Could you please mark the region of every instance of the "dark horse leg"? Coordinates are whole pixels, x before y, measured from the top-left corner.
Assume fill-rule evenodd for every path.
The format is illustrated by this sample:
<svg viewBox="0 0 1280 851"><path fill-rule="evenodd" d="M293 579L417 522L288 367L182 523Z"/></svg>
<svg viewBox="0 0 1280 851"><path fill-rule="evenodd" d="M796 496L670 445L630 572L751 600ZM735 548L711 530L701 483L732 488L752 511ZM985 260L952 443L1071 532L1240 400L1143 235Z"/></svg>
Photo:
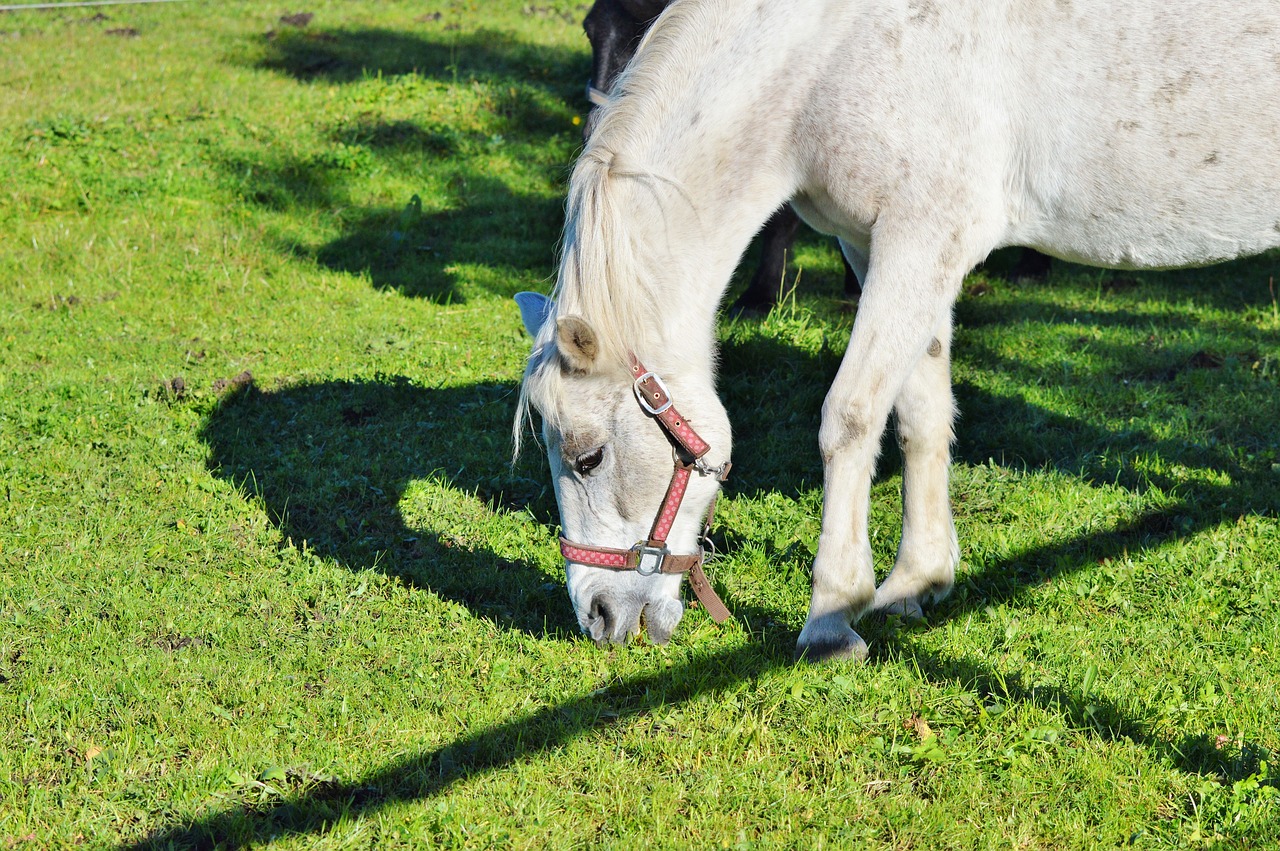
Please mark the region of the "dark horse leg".
<svg viewBox="0 0 1280 851"><path fill-rule="evenodd" d="M730 307L730 314L736 316L765 314L776 304L783 292L786 256L794 240L801 221L790 205L784 205L766 222L760 233L762 248L760 261L748 287ZM852 269L842 252L841 257L845 272L844 294L847 299L856 300L860 294L860 285Z"/></svg>
<svg viewBox="0 0 1280 851"><path fill-rule="evenodd" d="M761 229L760 238L762 248L760 262L747 288L730 307L730 313L735 316L767 313L778 300L784 283L786 254L794 239L800 224L800 218L789 205L784 205L776 211Z"/></svg>
<svg viewBox="0 0 1280 851"><path fill-rule="evenodd" d="M1026 279L1041 280L1048 276L1051 266L1051 258L1032 249L1023 248L1016 263L1011 272L1010 276L1012 280Z"/></svg>

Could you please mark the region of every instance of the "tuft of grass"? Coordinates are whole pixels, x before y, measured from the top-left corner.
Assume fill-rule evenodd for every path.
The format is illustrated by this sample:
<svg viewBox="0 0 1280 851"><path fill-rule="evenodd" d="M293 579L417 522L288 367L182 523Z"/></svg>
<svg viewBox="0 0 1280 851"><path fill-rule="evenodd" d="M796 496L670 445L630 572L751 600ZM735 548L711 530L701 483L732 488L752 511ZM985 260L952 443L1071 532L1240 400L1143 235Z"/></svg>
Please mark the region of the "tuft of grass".
<svg viewBox="0 0 1280 851"><path fill-rule="evenodd" d="M0 171L0 643L0 842L13 847L688 847L1269 847L1277 842L1280 444L1272 424L1280 406L1274 254L1213 269L1165 274L1101 273L1057 263L1048 282L1009 284L999 257L970 277L956 314L955 391L960 410L952 495L965 558L955 592L921 623L869 618L870 664L792 667L820 514L819 408L853 323L834 246L806 236L795 250L796 287L769 318L723 325L721 391L737 432L734 476L720 512L714 576L736 616L722 628L691 611L671 645L598 649L577 634L555 550L556 508L541 458L508 465L508 428L527 343L509 295L550 283L568 166L581 139L580 84L589 64L579 4L314 2L301 15L238 0L0 16ZM900 472L886 451L873 495L873 552L887 572L898 542Z"/></svg>

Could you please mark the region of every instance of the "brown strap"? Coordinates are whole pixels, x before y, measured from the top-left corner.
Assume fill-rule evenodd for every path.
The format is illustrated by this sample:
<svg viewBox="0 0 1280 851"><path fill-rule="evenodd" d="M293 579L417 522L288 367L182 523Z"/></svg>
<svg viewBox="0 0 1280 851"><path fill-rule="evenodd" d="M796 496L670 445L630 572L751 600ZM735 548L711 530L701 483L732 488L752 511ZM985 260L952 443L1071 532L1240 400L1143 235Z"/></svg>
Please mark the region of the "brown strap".
<svg viewBox="0 0 1280 851"><path fill-rule="evenodd" d="M703 569L701 557L689 571L689 583L698 599L711 618L717 623L722 623L730 618L730 613L711 585Z"/></svg>
<svg viewBox="0 0 1280 851"><path fill-rule="evenodd" d="M655 416L667 434L681 446L694 459L700 458L708 452L711 447L697 433L671 403L670 397L655 374L649 372L639 360L632 356L631 369L636 379L636 392L642 396L647 409L659 411Z"/></svg>

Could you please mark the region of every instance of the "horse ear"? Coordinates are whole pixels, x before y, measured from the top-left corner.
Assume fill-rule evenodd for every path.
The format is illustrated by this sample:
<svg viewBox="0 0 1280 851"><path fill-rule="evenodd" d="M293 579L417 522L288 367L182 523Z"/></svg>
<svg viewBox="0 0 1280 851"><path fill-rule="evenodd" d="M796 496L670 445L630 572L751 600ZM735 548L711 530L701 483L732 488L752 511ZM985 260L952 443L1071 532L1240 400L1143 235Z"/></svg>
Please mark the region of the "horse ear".
<svg viewBox="0 0 1280 851"><path fill-rule="evenodd" d="M539 332L555 308L555 302L546 296L539 293L529 292L521 292L516 294L514 298L521 312L521 317L527 331L531 337L536 338Z"/></svg>
<svg viewBox="0 0 1280 851"><path fill-rule="evenodd" d="M577 316L570 316L557 320L557 336L558 350L571 370L585 372L590 370L593 366L599 350L596 333L586 321Z"/></svg>

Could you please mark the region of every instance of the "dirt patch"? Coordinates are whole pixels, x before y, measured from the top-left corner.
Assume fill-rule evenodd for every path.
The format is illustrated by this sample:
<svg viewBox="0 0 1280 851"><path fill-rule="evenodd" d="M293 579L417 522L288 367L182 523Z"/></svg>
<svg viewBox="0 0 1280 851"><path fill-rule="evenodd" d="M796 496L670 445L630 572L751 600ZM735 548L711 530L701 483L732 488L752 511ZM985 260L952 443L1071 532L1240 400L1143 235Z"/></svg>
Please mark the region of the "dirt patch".
<svg viewBox="0 0 1280 851"><path fill-rule="evenodd" d="M176 400L184 398L187 392L187 388L183 376L175 376L170 379L161 383L160 390L161 395L165 398Z"/></svg>
<svg viewBox="0 0 1280 851"><path fill-rule="evenodd" d="M81 299L75 295L65 296L58 294L51 294L48 298L40 301L34 302L33 305L36 309L41 309L53 311L62 310L69 310L81 304Z"/></svg>
<svg viewBox="0 0 1280 851"><path fill-rule="evenodd" d="M213 392L217 395L223 395L224 393L237 391L252 386L253 382L253 378L250 371L246 370L231 379L223 378L217 379L213 384Z"/></svg>
<svg viewBox="0 0 1280 851"><path fill-rule="evenodd" d="M0 664L0 685L4 685L16 677L21 667L25 667L23 660L23 655L21 650L13 650Z"/></svg>
<svg viewBox="0 0 1280 851"><path fill-rule="evenodd" d="M175 633L169 633L153 639L150 643L151 647L173 653L189 648L206 646L205 640L198 637L187 636Z"/></svg>

